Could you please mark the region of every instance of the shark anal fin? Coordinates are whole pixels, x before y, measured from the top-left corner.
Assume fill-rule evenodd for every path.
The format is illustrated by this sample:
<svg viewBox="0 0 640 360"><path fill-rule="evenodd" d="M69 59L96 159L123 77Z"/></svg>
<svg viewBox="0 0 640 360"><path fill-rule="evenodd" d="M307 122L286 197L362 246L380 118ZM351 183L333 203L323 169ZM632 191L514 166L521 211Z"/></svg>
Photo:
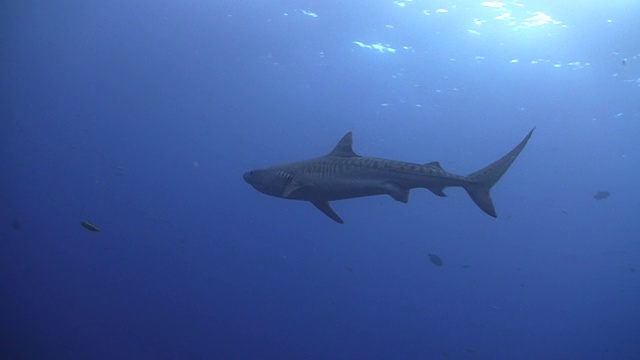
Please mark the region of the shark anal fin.
<svg viewBox="0 0 640 360"><path fill-rule="evenodd" d="M428 187L427 189L431 191L434 194L440 197L446 197L447 195L443 192L444 188L445 187Z"/></svg>
<svg viewBox="0 0 640 360"><path fill-rule="evenodd" d="M388 194L394 199L401 202L406 203L408 202L409 194L409 190L405 188L403 188L393 183L386 183L384 186L387 191L387 195Z"/></svg>
<svg viewBox="0 0 640 360"><path fill-rule="evenodd" d="M326 215L332 219L333 220L341 224L344 224L344 222L335 212L327 201L312 201L312 204Z"/></svg>

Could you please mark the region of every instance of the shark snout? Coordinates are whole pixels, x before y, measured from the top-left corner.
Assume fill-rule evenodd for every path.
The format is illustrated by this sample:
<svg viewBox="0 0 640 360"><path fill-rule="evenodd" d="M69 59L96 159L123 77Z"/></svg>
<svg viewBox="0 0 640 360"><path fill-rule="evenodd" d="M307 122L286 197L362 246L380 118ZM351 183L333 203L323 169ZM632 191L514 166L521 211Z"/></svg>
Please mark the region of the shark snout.
<svg viewBox="0 0 640 360"><path fill-rule="evenodd" d="M243 178L246 182L250 184L251 182L251 175L252 171L248 171L243 174Z"/></svg>

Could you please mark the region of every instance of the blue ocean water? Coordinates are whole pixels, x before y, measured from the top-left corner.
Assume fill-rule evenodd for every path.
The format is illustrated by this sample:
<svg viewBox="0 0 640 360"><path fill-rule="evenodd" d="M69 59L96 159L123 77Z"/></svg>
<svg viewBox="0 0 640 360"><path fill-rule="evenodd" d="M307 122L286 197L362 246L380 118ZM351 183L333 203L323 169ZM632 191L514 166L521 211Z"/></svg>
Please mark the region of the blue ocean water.
<svg viewBox="0 0 640 360"><path fill-rule="evenodd" d="M0 359L640 359L640 191L636 183L640 172L640 25L636 1L331 1L4 1L0 6ZM505 155L533 126L537 129L524 151L491 193L499 216L492 219L477 208L462 189L450 188L442 199L425 190L413 190L408 205L383 196L335 202L333 207L346 223L336 224L308 203L278 199L260 194L242 180L244 171L327 154L346 132L353 131L354 149L358 154L421 163L438 160L448 172L468 174ZM79 225L84 220L101 230L95 233ZM439 256L442 266L432 263L428 254Z"/></svg>

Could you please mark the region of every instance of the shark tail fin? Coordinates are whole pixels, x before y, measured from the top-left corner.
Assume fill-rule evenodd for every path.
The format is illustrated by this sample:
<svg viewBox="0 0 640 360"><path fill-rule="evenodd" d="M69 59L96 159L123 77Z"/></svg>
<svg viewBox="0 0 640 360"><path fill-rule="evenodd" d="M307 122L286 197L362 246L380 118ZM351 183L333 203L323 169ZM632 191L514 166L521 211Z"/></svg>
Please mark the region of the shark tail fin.
<svg viewBox="0 0 640 360"><path fill-rule="evenodd" d="M535 129L534 127L527 135L517 146L504 156L491 164L471 174L466 177L467 183L463 186L472 199L481 210L493 217L497 217L490 193L491 188L495 185L504 174L524 148Z"/></svg>

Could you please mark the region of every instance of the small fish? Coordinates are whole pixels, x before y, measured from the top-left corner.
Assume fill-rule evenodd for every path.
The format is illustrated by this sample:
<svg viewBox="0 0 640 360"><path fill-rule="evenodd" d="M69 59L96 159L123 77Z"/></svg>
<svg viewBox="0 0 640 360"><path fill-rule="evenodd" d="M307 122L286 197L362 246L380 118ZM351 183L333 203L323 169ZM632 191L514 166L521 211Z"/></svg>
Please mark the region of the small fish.
<svg viewBox="0 0 640 360"><path fill-rule="evenodd" d="M113 166L113 167L115 170L115 175L119 176L123 176L127 174L126 169L124 166Z"/></svg>
<svg viewBox="0 0 640 360"><path fill-rule="evenodd" d="M98 227L91 223L87 221L81 221L80 223L82 227L94 232L100 232L100 230Z"/></svg>
<svg viewBox="0 0 640 360"><path fill-rule="evenodd" d="M610 196L610 192L606 191L598 191L593 197L598 200L600 200L608 198Z"/></svg>
<svg viewBox="0 0 640 360"><path fill-rule="evenodd" d="M438 267L443 265L443 262L441 258L437 255L429 253L428 256L430 261L436 266L438 266Z"/></svg>

